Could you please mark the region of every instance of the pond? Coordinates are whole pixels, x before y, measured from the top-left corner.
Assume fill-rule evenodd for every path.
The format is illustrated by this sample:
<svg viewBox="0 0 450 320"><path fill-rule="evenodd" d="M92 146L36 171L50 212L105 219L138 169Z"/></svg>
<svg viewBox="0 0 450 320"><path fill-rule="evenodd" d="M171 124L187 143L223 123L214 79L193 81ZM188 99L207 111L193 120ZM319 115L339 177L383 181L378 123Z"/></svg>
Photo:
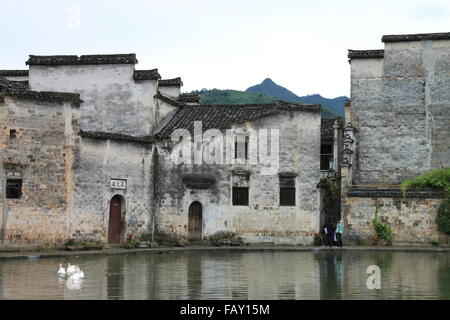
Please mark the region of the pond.
<svg viewBox="0 0 450 320"><path fill-rule="evenodd" d="M55 258L0 261L0 299L178 299L297 299L450 299L450 254L427 252L333 251L312 251L228 252L220 250L209 252L194 252L163 254L147 254L143 253L96 257L84 256L54 259ZM58 264L68 262L78 265L85 273L85 279L71 281L65 276L57 276ZM370 289L367 284L369 276L368 266L379 266L381 288Z"/></svg>

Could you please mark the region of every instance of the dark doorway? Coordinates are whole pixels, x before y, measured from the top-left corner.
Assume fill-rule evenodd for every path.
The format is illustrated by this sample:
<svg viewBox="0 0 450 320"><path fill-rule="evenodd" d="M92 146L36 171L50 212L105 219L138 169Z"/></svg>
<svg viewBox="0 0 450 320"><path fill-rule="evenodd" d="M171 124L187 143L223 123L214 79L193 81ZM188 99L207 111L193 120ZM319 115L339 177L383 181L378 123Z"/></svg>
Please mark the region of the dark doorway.
<svg viewBox="0 0 450 320"><path fill-rule="evenodd" d="M108 243L115 244L120 244L121 240L122 228L122 198L120 195L116 195L111 199L110 203L109 226L108 239Z"/></svg>
<svg viewBox="0 0 450 320"><path fill-rule="evenodd" d="M198 202L194 202L190 205L189 209L188 218L188 237L190 241L201 241L202 239L202 207L200 203Z"/></svg>

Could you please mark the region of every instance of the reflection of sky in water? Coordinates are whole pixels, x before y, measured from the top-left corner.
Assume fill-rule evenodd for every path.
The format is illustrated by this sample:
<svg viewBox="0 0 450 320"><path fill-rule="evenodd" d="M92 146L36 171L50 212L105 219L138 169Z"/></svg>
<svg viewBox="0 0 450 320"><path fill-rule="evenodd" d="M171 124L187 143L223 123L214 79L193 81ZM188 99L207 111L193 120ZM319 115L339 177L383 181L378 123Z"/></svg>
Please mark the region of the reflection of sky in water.
<svg viewBox="0 0 450 320"><path fill-rule="evenodd" d="M67 275L56 274L60 262L66 266L68 261L52 259L13 260L0 262L0 299L277 299L450 299L450 254L391 252L347 252L343 251L323 252L317 250L313 252L249 252L245 253L205 252L169 254L151 254L123 255L104 257L79 257L72 259L70 263L79 265L85 274L85 279L69 280ZM367 288L366 283L369 276L366 272L369 265L378 265L381 270L381 290L371 290Z"/></svg>

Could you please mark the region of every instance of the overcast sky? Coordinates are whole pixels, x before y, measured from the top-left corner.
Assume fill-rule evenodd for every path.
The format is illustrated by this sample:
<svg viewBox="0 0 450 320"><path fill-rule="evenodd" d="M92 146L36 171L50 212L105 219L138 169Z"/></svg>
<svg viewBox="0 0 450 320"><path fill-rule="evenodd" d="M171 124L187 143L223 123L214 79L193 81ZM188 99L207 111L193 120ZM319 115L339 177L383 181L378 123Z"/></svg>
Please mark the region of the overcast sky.
<svg viewBox="0 0 450 320"><path fill-rule="evenodd" d="M120 0L50 1L0 0L1 69L24 69L28 55L136 53L139 61L137 69L158 68L163 78L182 77L185 92L196 89L211 88L244 90L268 77L299 95L319 93L328 98L349 95L350 69L347 59L347 49L382 49L381 35L413 33L450 32L450 0L371 1L271 0L232 0L220 1L190 0L156 1Z"/></svg>

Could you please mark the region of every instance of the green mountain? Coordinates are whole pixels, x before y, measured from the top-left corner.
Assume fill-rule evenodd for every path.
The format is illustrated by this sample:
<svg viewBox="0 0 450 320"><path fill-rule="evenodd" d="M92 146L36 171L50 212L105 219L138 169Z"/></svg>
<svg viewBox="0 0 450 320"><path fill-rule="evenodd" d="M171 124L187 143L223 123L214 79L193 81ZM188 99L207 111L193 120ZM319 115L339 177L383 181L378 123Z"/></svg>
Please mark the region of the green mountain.
<svg viewBox="0 0 450 320"><path fill-rule="evenodd" d="M267 96L263 94L257 93L246 92L234 90L225 90L213 89L211 90L203 89L199 91L198 90L190 92L193 94L199 94L201 98L202 104L242 104L271 103L277 100L276 98Z"/></svg>
<svg viewBox="0 0 450 320"><path fill-rule="evenodd" d="M347 97L340 97L333 99L328 99L324 98L318 94L300 97L283 87L278 85L267 77L261 84L249 88L245 91L212 89L211 90L205 89L192 91L191 94L199 94L203 104L244 104L271 103L280 100L308 104L322 104L322 118L329 118L344 117L343 105Z"/></svg>
<svg viewBox="0 0 450 320"><path fill-rule="evenodd" d="M338 97L333 99L329 99L325 98L318 94L309 95L300 97L296 95L292 92L285 88L273 82L270 78L266 78L261 84L250 87L244 92L254 93L258 93L263 94L283 100L288 101L298 102L308 104L321 104L324 109L327 109L333 113L338 115L342 117L344 116L344 103L348 98L344 96Z"/></svg>

